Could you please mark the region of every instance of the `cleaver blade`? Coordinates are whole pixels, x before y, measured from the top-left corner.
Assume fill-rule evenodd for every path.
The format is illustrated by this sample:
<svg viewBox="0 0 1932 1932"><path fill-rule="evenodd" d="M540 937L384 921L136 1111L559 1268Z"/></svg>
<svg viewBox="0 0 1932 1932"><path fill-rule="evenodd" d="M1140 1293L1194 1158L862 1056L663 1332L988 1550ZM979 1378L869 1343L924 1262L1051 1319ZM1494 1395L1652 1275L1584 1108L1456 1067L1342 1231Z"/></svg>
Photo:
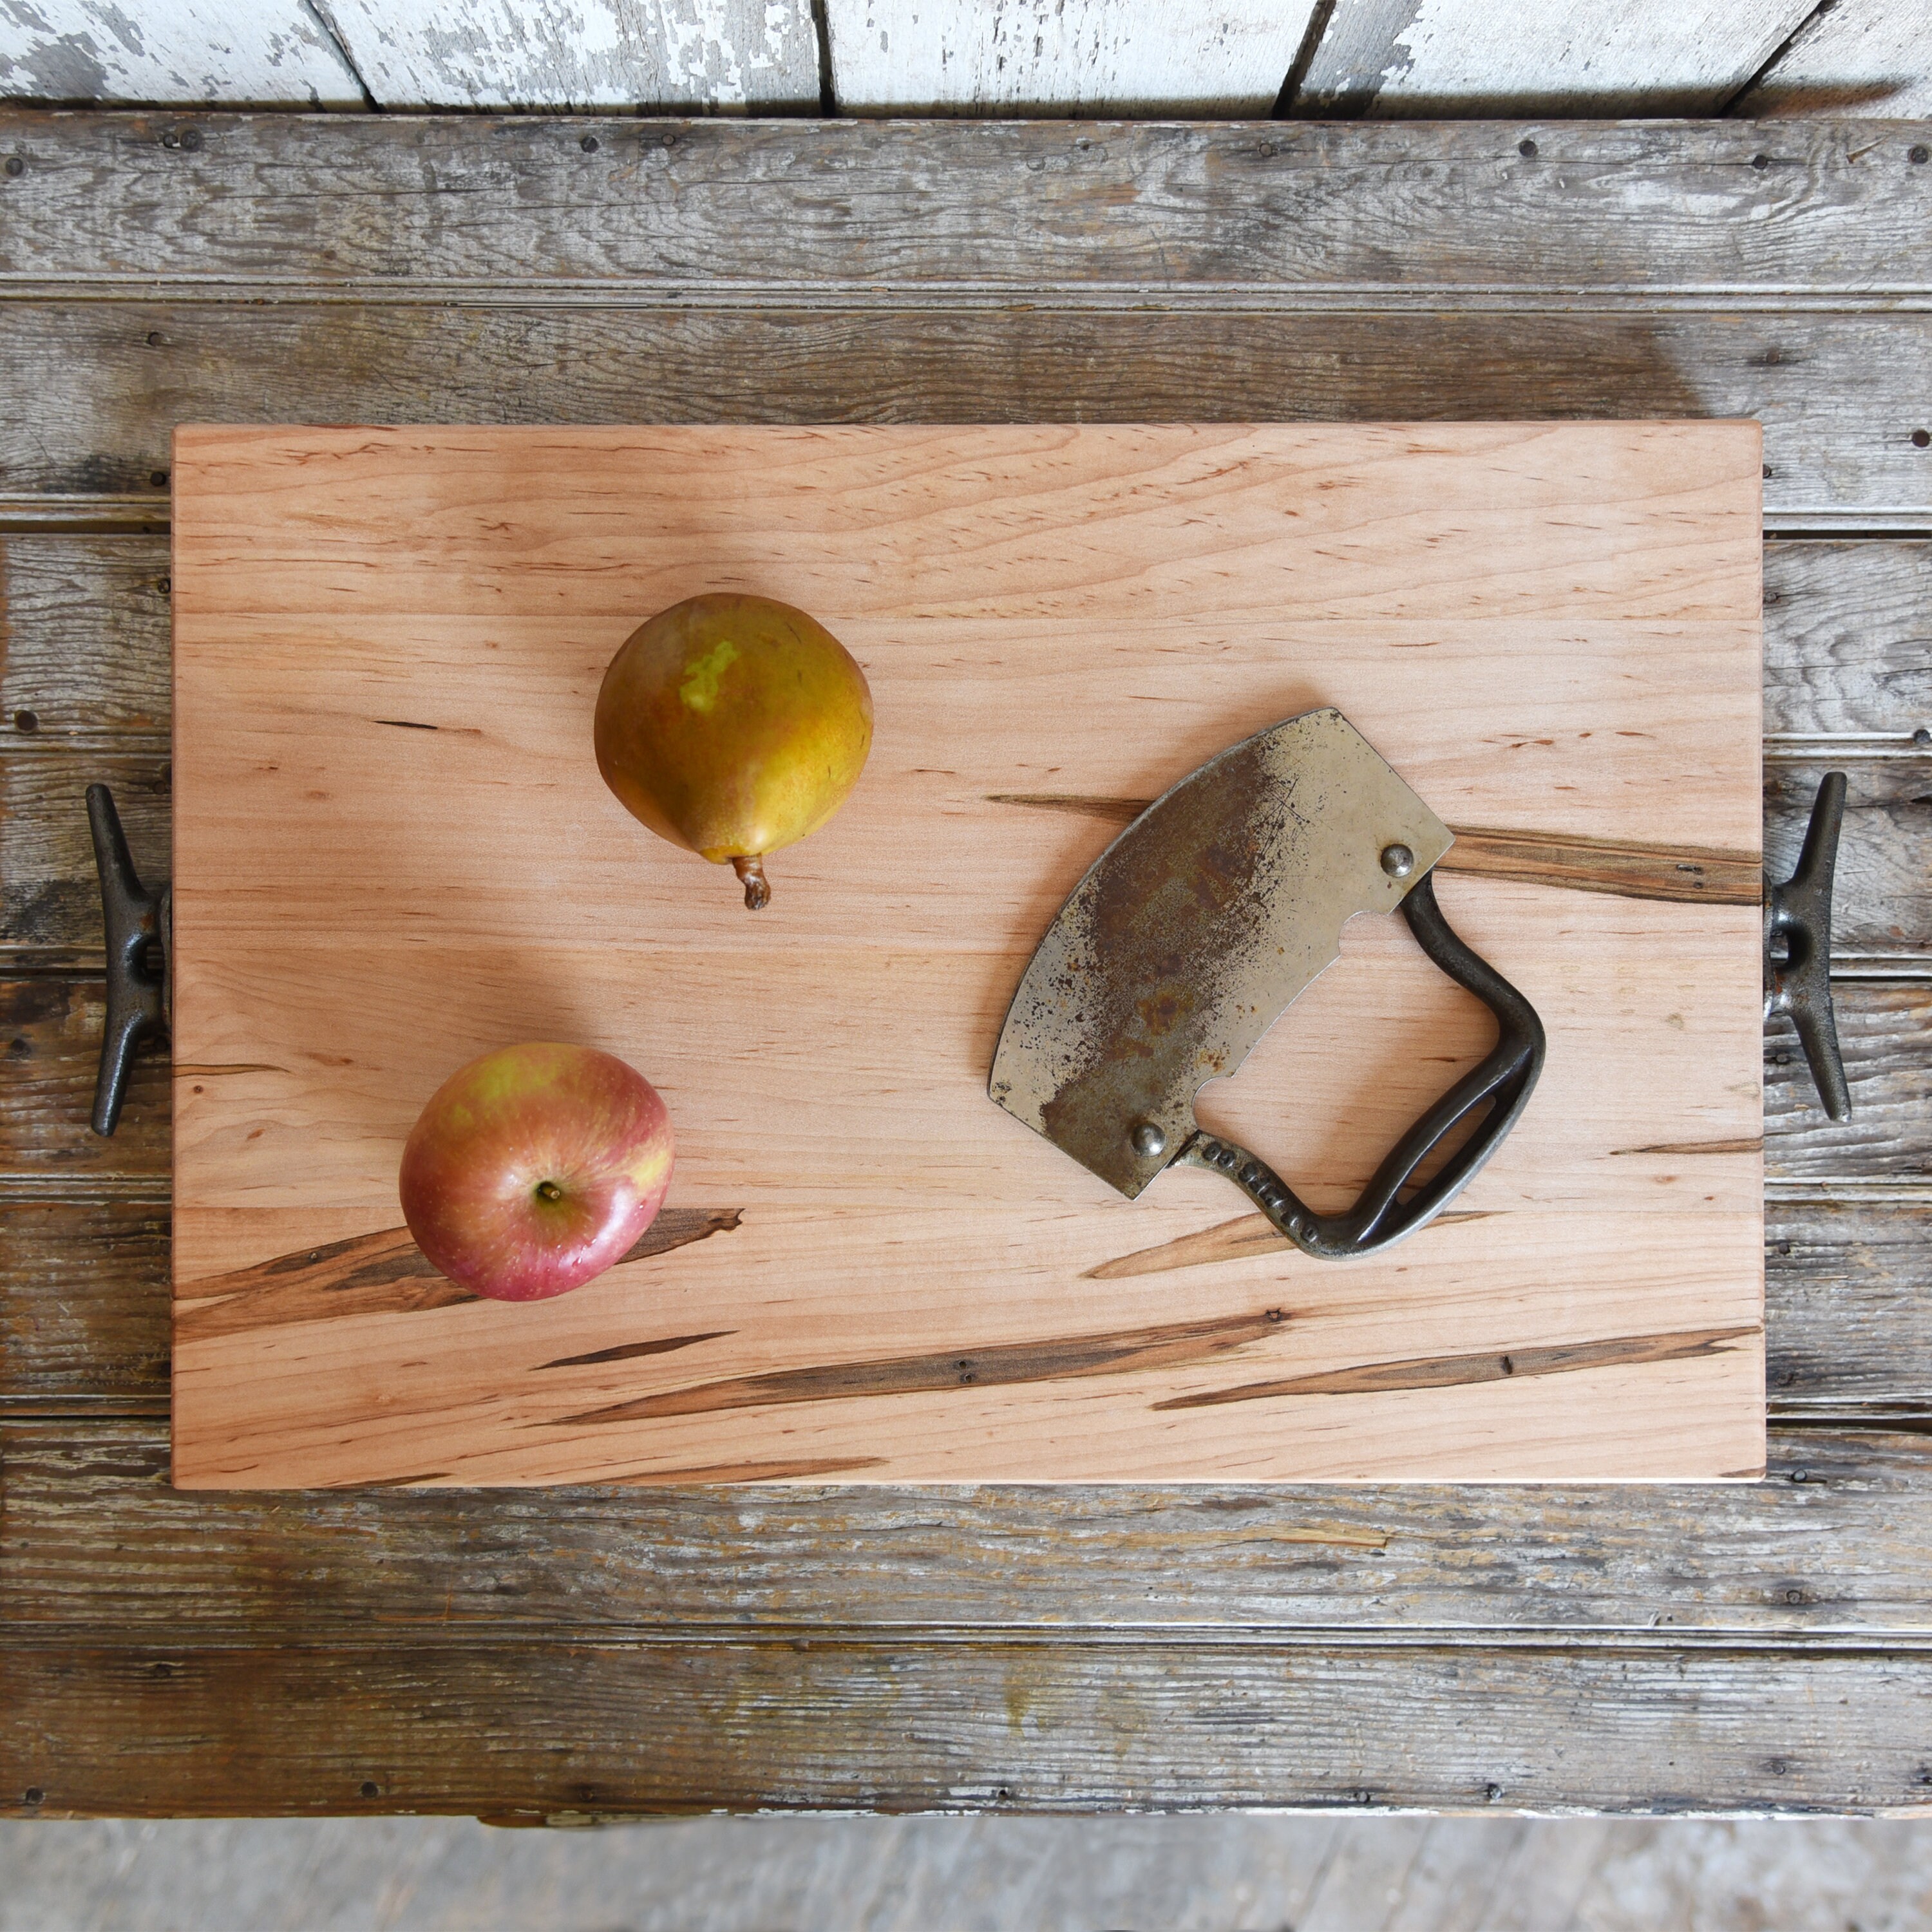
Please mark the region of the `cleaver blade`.
<svg viewBox="0 0 1932 1932"><path fill-rule="evenodd" d="M1274 1020L1339 954L1342 926L1357 912L1394 912L1454 843L1449 830L1337 710L1325 707L1290 718L1222 752L1154 801L1108 848L1077 885L1037 947L1014 996L1001 1032L988 1090L998 1104L1131 1199L1180 1154L1197 1130L1193 1101L1204 1082L1234 1073ZM1384 854L1406 847L1411 863L1396 877L1384 867Z"/></svg>

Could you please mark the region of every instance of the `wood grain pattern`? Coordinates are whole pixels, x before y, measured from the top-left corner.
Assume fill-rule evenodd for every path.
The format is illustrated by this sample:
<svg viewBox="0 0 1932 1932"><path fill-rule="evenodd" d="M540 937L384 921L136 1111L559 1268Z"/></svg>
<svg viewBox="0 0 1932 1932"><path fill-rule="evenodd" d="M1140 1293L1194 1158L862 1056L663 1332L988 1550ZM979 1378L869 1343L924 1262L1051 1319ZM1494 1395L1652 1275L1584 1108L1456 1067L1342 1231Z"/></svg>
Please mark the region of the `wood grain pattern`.
<svg viewBox="0 0 1932 1932"><path fill-rule="evenodd" d="M1566 1389L1546 1378L1490 1400L1467 1388L1368 1400L1347 1418L1294 1410L1261 1430L1233 1409L1204 1410L1154 1432L1146 1418L1162 1401L1284 1371L1328 1373L1388 1358L1392 1320L1412 1350L1553 1346L1672 1326L1686 1304L1714 1309L1727 1326L1758 1327L1755 1216L1658 1216L1656 1230L1612 1263L1589 1251L1552 1281L1550 1256L1576 1240L1555 1216L1509 1214L1442 1228L1426 1262L1355 1268L1336 1281L1279 1256L1132 1282L1094 1280L1123 1236L1118 1222L1042 1208L1025 1224L988 1210L746 1210L731 1234L615 1270L534 1325L476 1303L177 1339L176 1479L195 1488L430 1480L454 1484L622 1480L764 1458L878 1459L881 1478L913 1480L1119 1480L1151 1453L1162 1473L1218 1480L1292 1472L1314 1478L1610 1472L1629 1478L1670 1474L1688 1454L1726 1474L1755 1466L1754 1430L1728 1419L1761 1402L1761 1352L1754 1334L1734 1352L1643 1369L1604 1362ZM1211 1202L1174 1201L1157 1210L1170 1238L1214 1212ZM1699 1239L1750 1254L1741 1270L1688 1257ZM263 1239L260 1210L224 1217L230 1239ZM280 1218L314 1227L313 1210Z"/></svg>
<svg viewBox="0 0 1932 1932"><path fill-rule="evenodd" d="M183 117L5 117L0 248L9 280L1 508L16 522L164 518L171 422L254 414L405 418L704 415L706 382L740 414L959 416L984 394L1010 413L1250 417L1276 408L1373 414L1378 385L1414 415L1733 412L1768 420L1771 508L1829 502L1876 529L1916 502L1917 364L1876 311L1922 288L1922 126L1582 127L848 129L814 153L796 128L596 123L611 176L589 171L574 125L254 122L195 116L202 150L160 146ZM1179 1616L1359 1631L1384 1620L1442 1627L1442 1671L1484 1674L1463 1744L1499 1710L1550 1804L1870 1804L1924 1596L1917 1438L1773 1438L1773 1484L1689 1490L1160 1490L366 1491L287 1498L169 1491L164 1430L44 1421L65 1447L6 1437L4 1615L31 1610L56 1692L10 1676L4 1706L62 1768L110 1768L149 1809L384 1808L394 1754L373 1731L435 1715L434 1753L512 1812L560 1766L632 1780L643 1714L572 1688L526 1708L500 1697L583 1618L620 1626L662 1615L671 1670L713 1619L751 1612L830 1638L838 1618L897 1626L869 1654L900 1702L854 1734L874 1790L893 1792L904 1730L956 1744L947 1809L997 1807L1004 1763L898 1655L910 1622L1057 1621ZM0 1088L9 1225L0 1239L0 1401L164 1406L164 1088L138 1090L117 1142L91 1145L83 1126L99 994L86 976L14 1010L31 1070ZM1889 1124L1834 1160L1785 1036L1772 1040L1769 1310L1772 1400L1796 1414L1928 1410L1925 1208L1923 1137L1925 1015L1892 986L1840 986L1864 1100ZM1923 563L1908 543L1769 547L1766 728L1894 752L1924 717ZM1381 1666L1341 1678L1288 1634L1260 1680L1267 1695L1311 1664L1318 1714L1289 1713L1251 1749L1239 1711L1168 1767L1174 1802L1210 1803L1252 1786L1329 1797L1305 1766L1350 1772L1378 1740L1402 1740L1426 1802L1509 1804L1504 1773L1434 1755L1436 1686ZM160 620L22 560L42 536L11 539L8 706L69 715L160 766L143 718L166 716ZM1104 1737L1031 1703L1036 1790L1105 1798L1096 1762L1162 1748L1164 1706L1119 1699ZM524 1610L497 1673L362 1672L337 1613L381 1641L453 1622L455 1651ZM1569 1619L1656 1628L1654 1666L1580 1674L1559 1648L1526 1681L1506 1630ZM667 1786L715 1789L719 1761L768 1763L757 1700L665 1760ZM239 1649L231 1676L177 1718L182 1644L218 1629ZM1321 335L1199 307L1230 302L1364 308ZM298 1728L254 1664L301 1658L318 1720ZM780 1757L780 1800L818 1803L841 1787L816 1757ZM1733 1634L1720 1679L1674 1623ZM960 274L982 278L916 326L898 314ZM1170 310L1089 326L1068 303ZM757 278L797 266L805 290L789 309ZM1226 1225L1234 1208L1208 1201L1173 1240ZM258 1733L301 1755L259 1777ZM568 312L602 292L658 311ZM124 1664L104 1656L145 1628L154 1646ZM1854 320L1813 333L1821 302ZM1778 1180L1788 1138L1804 1178Z"/></svg>
<svg viewBox="0 0 1932 1932"><path fill-rule="evenodd" d="M132 298L334 290L376 301L580 303L595 292L783 306L825 307L856 296L869 309L910 299L1046 305L1091 297L1215 309L1240 296L1372 309L1566 308L1676 296L1701 307L1888 307L1928 284L1921 250L1924 187L1906 158L1923 130L1857 119L1780 125L1772 168L1751 166L1766 140L1750 123L1253 124L715 121L561 122L552 117L195 117L204 146L188 154L159 145L167 119L136 115L64 117L14 110L0 118L0 144L24 157L23 173L4 179L0 290ZM380 360L361 367L362 419L388 388ZM327 182L328 193L288 196L295 178ZM579 145L586 131L604 143L593 169Z"/></svg>
<svg viewBox="0 0 1932 1932"><path fill-rule="evenodd" d="M1854 1117L1850 1123L1827 1124L1804 1082L1802 1055L1794 1036L1779 1026L1767 1038L1764 1114L1767 1142L1776 1136L1780 1181L1822 1190L1836 1182L1888 1180L1922 1186L1932 1177L1932 1058L1925 1049L1932 1031L1932 987L1921 982L1861 988L1856 998L1847 987L1834 994L1841 1046L1852 1036L1861 1043L1845 1051L1846 1066L1852 1082Z"/></svg>
<svg viewBox="0 0 1932 1932"><path fill-rule="evenodd" d="M0 1402L86 1412L101 1407L166 1408L169 1293L166 1202L53 1199L9 1204L7 1242L0 1246L0 1324L8 1337ZM1776 1202L1768 1213L1766 1288L1769 1391L1773 1413L1840 1413L1862 1402L1898 1412L1932 1410L1931 1256L1924 1204L1799 1200ZM1092 1264L1092 1279L1105 1281L1282 1254L1282 1244L1258 1215L1226 1216L1205 1203L1199 1225L1151 1246L1129 1246ZM1858 1026L1852 1049L1868 1094L1905 1095L1894 1115L1913 1132L1923 1100L1916 1016L1892 1016L1893 1034ZM166 1111L154 1120L130 1112L121 1137L106 1146L134 1172L34 1177L28 1185L98 1188L102 1182L165 1192ZM16 1112L6 1118L8 1164L18 1188L22 1135L79 1142L93 1052L84 1039L64 1049L77 1068L74 1084L46 1082L42 1091L68 1093L68 1112ZM1773 1090L1789 1102L1774 1108L1766 1166L1778 1177L1785 1132L1804 1131L1816 1112L1802 1067L1780 1037ZM1840 1006L1857 1014L1882 992L1855 984L1840 988ZM158 1146L164 1178L144 1179ZM34 1050L62 1052L59 1040L41 1035Z"/></svg>
<svg viewBox="0 0 1932 1932"><path fill-rule="evenodd" d="M182 1340L192 1341L343 1317L399 1313L456 1305L478 1298L442 1276L416 1247L406 1227L322 1245L197 1284L195 1302L176 1316L176 1334ZM736 1210L668 1209L661 1213L644 1236L622 1258L626 1263L640 1261L737 1226ZM542 1365L554 1367L664 1352L672 1346L713 1337L704 1336L604 1351ZM176 1070L190 1077L200 1070L190 1066Z"/></svg>
<svg viewBox="0 0 1932 1932"><path fill-rule="evenodd" d="M171 715L168 546L165 537L106 537L58 534L0 538L0 598L4 598L4 652L0 657L0 744L32 737L56 742L83 740L92 752L105 740L131 740L128 748L165 752Z"/></svg>
<svg viewBox="0 0 1932 1932"><path fill-rule="evenodd" d="M1694 795L1703 833L1755 860L1756 437L1748 428L1617 429L182 432L176 447L176 1478L184 1484L554 1480L830 1457L916 1478L1268 1474L1738 1474L1760 1459L1756 906L1564 895L1556 927L1532 886L1458 880L1451 914L1532 992L1556 1042L1544 1101L1425 1258L1330 1271L1273 1262L1296 1312L1236 1270L1138 1288L1096 1278L1126 1231L1091 1183L986 1105L984 1072L1013 974L1108 828L986 802L994 786L1035 772L1108 795L1158 756L1162 782L1263 722L1323 700L1348 707L1438 808L1628 845L1674 826ZM605 1042L650 1068L681 1126L674 1207L742 1210L730 1237L632 1264L539 1315L460 1304L369 1252L364 1310L266 1329L208 1306L237 1269L307 1270L338 1242L392 1225L396 1131L472 1040L532 1034ZM704 582L779 590L819 614L869 667L880 723L868 781L836 824L774 869L778 922L749 926L698 866L644 847L591 778L579 742L601 664L637 618ZM1487 1030L1394 930L1364 936L1209 1117L1289 1154L1312 1193L1351 1188ZM1226 1378L1221 1351L1319 1376L1391 1357L1366 1311L1400 1307L1406 1342L1431 1334L1453 1278L1462 1347L1492 1322L1503 1352L1626 1337L1646 1304L1748 1334L1736 1351L1588 1354L1586 1394L1522 1386L1502 1402L1475 1382L1377 1397L1340 1425L1254 1430L1230 1406L1143 1419ZM1631 1044L1609 1072L1565 1042L1621 1004ZM1394 1012L1434 1051L1361 1050ZM1652 1253L1619 1226L1634 1198L1668 1234ZM1295 584L1294 649L1278 645L1280 574ZM1198 1189L1170 1176L1162 1214L1189 1214ZM1286 1137L1267 1096L1300 1095ZM294 1276L269 1294L316 1312Z"/></svg>
<svg viewBox="0 0 1932 1932"><path fill-rule="evenodd" d="M0 950L78 966L101 945L98 892L84 811L85 785L98 778L112 786L143 876L159 880L168 876L172 757L168 753L43 744L0 748L0 850L7 871L0 892ZM1932 758L1907 758L1786 757L1767 767L1763 798L1765 848L1776 876L1785 877L1796 859L1818 781L1827 768L1848 768L1851 781L1839 857L1834 924L1835 956L1862 971L1919 972L1932 954L1932 907L1923 859L1932 786ZM1547 834L1499 833L1463 826L1447 870L1630 898L1741 904L1756 902L1760 863L1742 854ZM984 802L1086 820L1095 826L1123 826L1145 800L1056 792L988 795Z"/></svg>
<svg viewBox="0 0 1932 1932"><path fill-rule="evenodd" d="M1910 0L1834 0L1832 5L1819 8L1788 48L1727 111L1750 118L1857 114L1899 118L1932 116L1932 19Z"/></svg>
<svg viewBox="0 0 1932 1932"><path fill-rule="evenodd" d="M1763 868L1760 855L1690 845L1662 847L1588 837L1459 825L1456 844L1443 862L1453 872L1666 903L1756 905L1762 903Z"/></svg>
<svg viewBox="0 0 1932 1932"><path fill-rule="evenodd" d="M1070 1380L1195 1364L1262 1339L1289 1318L1283 1309L1270 1310L1090 1335L824 1364L698 1384L596 1408L560 1418L560 1426L597 1425L748 1408ZM661 1342L565 1360L580 1361L664 1352Z"/></svg>
<svg viewBox="0 0 1932 1932"><path fill-rule="evenodd" d="M1932 837L1932 758L1915 748L1913 755L1867 760L1851 766L1840 756L1782 760L1766 770L1764 867L1773 879L1786 878L1797 862L1811 803L1827 769L1848 770L1848 816L1858 827L1852 835L1855 851L1842 916L1834 892L1834 944L1850 960L1864 960L1859 970L1890 969L1915 976L1924 972L1932 929L1932 867L1928 865L1928 837Z"/></svg>
<svg viewBox="0 0 1932 1932"><path fill-rule="evenodd" d="M136 103L360 107L364 99L353 72L311 8L297 0L147 0L134 13L110 0L32 0L0 12L0 94L66 103Z"/></svg>
<svg viewBox="0 0 1932 1932"><path fill-rule="evenodd" d="M1229 294L1226 307L1174 316L1178 299L1142 284L1118 298L1121 313L1007 303L990 313L913 290L895 310L891 290L839 309L830 289L810 308L794 295L764 304L711 284L649 304L551 308L295 302L278 290L272 304L10 304L0 368L18 404L0 428L6 502L17 513L164 514L170 428L176 421L346 420L374 394L394 419L515 423L1054 422L1492 420L1751 416L1766 426L1766 508L1773 530L1898 527L1921 533L1932 520L1932 462L1910 441L1932 380L1932 321L1922 313L1532 313L1483 294L1481 314L1295 314L1290 293ZM96 371L84 388L68 380L77 361Z"/></svg>
<svg viewBox="0 0 1932 1932"><path fill-rule="evenodd" d="M1764 545L1765 736L1774 757L1820 739L1845 754L1905 748L1921 724L1932 725L1932 542L1772 538ZM88 536L41 532L0 538L0 577L5 590L7 652L0 666L0 723L28 709L42 739L128 739L147 752L166 750L170 717L169 548L166 536ZM1532 374L1526 368L1516 411L1527 405Z"/></svg>
<svg viewBox="0 0 1932 1932"><path fill-rule="evenodd" d="M1922 1640L1929 1628L1922 1577L1932 1551L1926 1436L1879 1428L1773 1430L1764 1484L1637 1488L1408 1484L911 1487L841 1483L742 1491L602 1486L534 1490L339 1490L308 1495L172 1490L165 1422L14 1418L4 1427L8 1586L0 1614L7 1642L159 1634L187 1623L210 1640L272 1624L320 1643L581 1635L784 1631L1263 1630L1359 1633L1376 1627L1472 1643L1500 1630L1583 1642L1660 1629L1769 1648L1856 1634Z"/></svg>
<svg viewBox="0 0 1932 1932"><path fill-rule="evenodd" d="M386 109L481 108L580 110L602 107L817 111L820 100L818 44L808 0L726 0L720 5L697 0L520 0L482 9L452 0L408 0L400 6L362 0L330 0L331 16L375 105Z"/></svg>
<svg viewBox="0 0 1932 1932"><path fill-rule="evenodd" d="M1313 0L1269 5L1265 0L1199 0L1157 9L1126 10L1091 0L996 0L971 8L930 9L910 0L828 0L826 12L837 106L842 112L860 113L1266 117L1274 106L1306 28Z"/></svg>
<svg viewBox="0 0 1932 1932"><path fill-rule="evenodd" d="M117 1136L102 1143L82 1132L91 1102L103 1010L100 981L88 975L37 974L0 981L0 1004L13 1078L0 1088L0 1174L34 1195L166 1200L169 1191L170 1072L165 1056L144 1054L136 1060L136 1085ZM1835 988L1848 1070L1868 1109L1890 1123L1870 1138L1838 1141L1817 1111L1794 1039L1778 1031L1766 1042L1767 1173L1778 1186L1816 1189L1833 1174L1854 1185L1916 1186L1928 1169L1922 1120L1929 1094L1922 1041L1932 1019L1922 986L1850 981ZM1228 1203L1214 1190L1203 1198L1222 1210L1203 1215L1203 1228L1226 1220ZM1262 1124L1279 1140L1286 1123L1274 1117ZM1829 1163L1833 1146L1843 1146L1844 1158L1835 1169Z"/></svg>
<svg viewBox="0 0 1932 1932"><path fill-rule="evenodd" d="M1434 119L1458 116L1685 116L1719 113L1803 22L1816 0L1632 0L1607 10L1581 0L1550 0L1513 18L1506 32L1484 0L1340 0L1288 111L1314 117L1362 114Z"/></svg>
<svg viewBox="0 0 1932 1932"><path fill-rule="evenodd" d="M20 734L0 750L0 927L10 947L98 956L104 943L99 886L86 816L86 787L98 779L112 788L138 871L145 880L160 884L170 874L171 758L165 750L135 752L41 740L38 734Z"/></svg>
<svg viewBox="0 0 1932 1932"><path fill-rule="evenodd" d="M1731 1344L1755 1348L1759 1330L1747 1327L1618 1336L1498 1353L1479 1352L1378 1362L1346 1369L1241 1384L1168 1399L1154 1406L1162 1412L1306 1396L1345 1396L1474 1385L1615 1366L1705 1358Z"/></svg>
<svg viewBox="0 0 1932 1932"><path fill-rule="evenodd" d="M1443 871L1634 898L1685 903L1758 905L1762 897L1763 867L1759 856L1691 846L1647 845L1570 835L1455 826L1455 844L1439 863ZM1148 807L1149 799L1048 792L990 794L988 802L1030 808L1125 826Z"/></svg>
<svg viewBox="0 0 1932 1932"><path fill-rule="evenodd" d="M105 1012L104 988L100 980L49 974L0 980L0 1032L6 1039L7 1078L0 1083L0 1174L5 1184L24 1191L126 1196L149 1201L166 1198L170 1183L170 1070L164 1056L146 1053L137 1058L130 1084L126 1112L135 1130L104 1142L87 1132Z"/></svg>
<svg viewBox="0 0 1932 1932"><path fill-rule="evenodd" d="M1859 1403L1901 1412L1932 1411L1932 1354L1921 1348L1912 1331L1911 1311L1922 1304L1916 1285L1921 1267L1932 1268L1932 1212L1924 1203L1826 1202L1774 1204L1767 1211L1767 1304L1770 1342L1768 1385L1772 1404L1784 1414L1820 1411L1843 1414Z"/></svg>
<svg viewBox="0 0 1932 1932"><path fill-rule="evenodd" d="M0 1800L8 1814L223 1815L244 1790L256 1812L477 1812L526 1823L726 1808L1058 1810L1239 1807L1910 1811L1923 1809L1932 1664L1916 1646L1881 1654L1704 1648L1673 1639L1599 1653L1574 1647L1456 1648L1265 1638L1210 1644L1192 1632L1124 1645L1070 1632L984 1643L924 1634L869 1643L833 1633L668 1645L572 1642L206 1647L188 1641L11 1648L0 1660L0 1748L17 1774Z"/></svg>
<svg viewBox="0 0 1932 1932"><path fill-rule="evenodd" d="M1920 730L1932 734L1932 543L1899 542L1878 543L1768 543L1765 559L1766 722L1767 737L1829 740L1834 753L1864 748L1902 749Z"/></svg>
<svg viewBox="0 0 1932 1932"><path fill-rule="evenodd" d="M165 1403L170 1356L169 1214L164 1202L0 1200L0 1402L10 1413L31 1408L152 1409Z"/></svg>

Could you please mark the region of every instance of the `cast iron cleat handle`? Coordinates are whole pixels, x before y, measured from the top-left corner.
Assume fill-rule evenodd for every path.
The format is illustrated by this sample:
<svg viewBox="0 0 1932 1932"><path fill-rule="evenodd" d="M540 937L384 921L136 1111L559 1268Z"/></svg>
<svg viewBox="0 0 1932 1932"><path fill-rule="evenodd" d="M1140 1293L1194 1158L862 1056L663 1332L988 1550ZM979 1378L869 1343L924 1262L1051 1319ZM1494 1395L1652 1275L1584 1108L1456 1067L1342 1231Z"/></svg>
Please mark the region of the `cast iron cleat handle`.
<svg viewBox="0 0 1932 1932"><path fill-rule="evenodd" d="M120 819L108 787L98 783L88 787L86 798L101 892L106 944L106 1018L92 1121L94 1133L111 1136L118 1123L135 1053L143 1041L165 1034L168 1027L168 956L171 940L171 897L168 886L152 891L143 886L134 868Z"/></svg>
<svg viewBox="0 0 1932 1932"><path fill-rule="evenodd" d="M1790 878L1783 884L1766 884L1764 916L1765 1018L1780 1012L1789 1015L1795 1024L1814 1082L1829 1118L1842 1121L1851 1117L1850 1097L1838 1040L1830 982L1832 896L1835 862L1846 790L1846 773L1834 770L1824 775L1815 799L1801 857Z"/></svg>

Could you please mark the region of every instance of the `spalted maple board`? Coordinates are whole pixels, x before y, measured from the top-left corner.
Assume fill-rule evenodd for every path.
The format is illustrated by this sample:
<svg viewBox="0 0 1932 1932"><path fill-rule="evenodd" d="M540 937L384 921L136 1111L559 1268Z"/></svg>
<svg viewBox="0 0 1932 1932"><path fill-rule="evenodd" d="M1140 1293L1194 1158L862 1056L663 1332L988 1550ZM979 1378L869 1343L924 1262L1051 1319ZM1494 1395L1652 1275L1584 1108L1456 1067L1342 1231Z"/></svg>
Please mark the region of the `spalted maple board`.
<svg viewBox="0 0 1932 1932"><path fill-rule="evenodd" d="M1760 910L1760 442L1754 424L502 429L184 428L175 451L175 1472L184 1486L577 1482L1750 1477L1762 1466ZM1519 1130L1447 1216L1380 1258L1338 1264L1289 1250L1220 1177L1178 1168L1130 1204L986 1099L996 1034L1026 958L1079 874L1142 802L1242 736L1324 704L1338 705L1460 836L1438 878L1450 920L1534 1002L1548 1028L1547 1070ZM608 658L644 617L704 589L746 590L803 605L848 643L872 681L878 735L860 788L827 829L772 859L770 908L748 915L730 874L652 837L605 792L590 752L594 699ZM397 1160L423 1100L468 1058L524 1038L584 1040L628 1059L664 1094L679 1136L670 1200L638 1254L575 1294L536 1306L478 1301L434 1274L400 1229ZM1493 1037L1487 1013L1424 961L1399 918L1357 918L1331 968L1199 1112L1267 1156L1319 1208L1346 1203L1396 1135Z"/></svg>

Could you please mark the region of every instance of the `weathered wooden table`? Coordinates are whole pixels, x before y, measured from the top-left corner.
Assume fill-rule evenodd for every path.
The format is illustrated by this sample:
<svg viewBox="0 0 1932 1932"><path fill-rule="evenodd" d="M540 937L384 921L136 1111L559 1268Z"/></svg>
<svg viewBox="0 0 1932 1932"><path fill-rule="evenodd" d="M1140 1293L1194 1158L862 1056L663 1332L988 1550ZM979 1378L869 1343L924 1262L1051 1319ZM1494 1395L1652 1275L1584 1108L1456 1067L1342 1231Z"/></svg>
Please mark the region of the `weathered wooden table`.
<svg viewBox="0 0 1932 1932"><path fill-rule="evenodd" d="M1017 125L11 114L0 118L0 520L4 520L4 1216L0 1804L38 1814L444 1810L521 1820L725 1807L1084 1808L1234 1805L1904 1810L1932 1802L1931 914L1925 838L1932 786L1931 127L1900 124ZM110 780L151 877L167 870L169 432L179 420L533 422L1463 418L1756 416L1766 426L1767 848L1782 868L1824 766L1852 773L1838 908L1838 1006L1856 1118L1826 1122L1787 1036L1767 1044L1772 1473L1762 1485L1681 1488L176 1493L167 1487L168 1069L146 1061L116 1139L87 1132L103 982L82 788Z"/></svg>

